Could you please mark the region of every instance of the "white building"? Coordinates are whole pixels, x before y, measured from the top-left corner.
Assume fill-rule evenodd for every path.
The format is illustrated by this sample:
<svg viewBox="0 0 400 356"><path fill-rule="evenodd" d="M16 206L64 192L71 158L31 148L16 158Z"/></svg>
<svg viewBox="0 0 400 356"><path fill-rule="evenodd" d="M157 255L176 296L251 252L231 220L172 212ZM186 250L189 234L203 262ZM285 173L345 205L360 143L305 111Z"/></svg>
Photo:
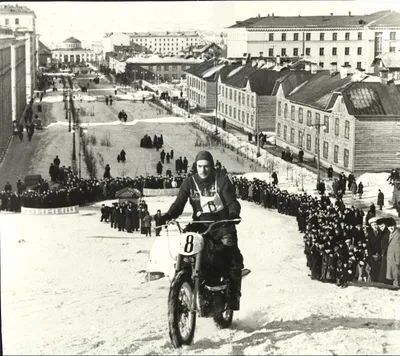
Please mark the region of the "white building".
<svg viewBox="0 0 400 356"><path fill-rule="evenodd" d="M143 46L150 50L153 53L178 55L181 51L185 49L191 45L196 46L204 43L197 31L181 32L171 32L167 31L165 32L133 32L129 34L131 41L135 43Z"/></svg>
<svg viewBox="0 0 400 356"><path fill-rule="evenodd" d="M244 53L250 53L254 56L258 56L261 51L265 56L299 56L308 58L324 68L330 68L331 63L336 63L339 67L343 65L350 65L353 69L362 68L368 71L374 58L384 52L397 52L400 48L400 13L388 11L382 11L367 15L343 15L337 16L332 14L325 16L296 16L292 17L269 15L265 17L255 17L240 21L226 29L227 33L228 58L242 57Z"/></svg>
<svg viewBox="0 0 400 356"><path fill-rule="evenodd" d="M70 37L64 41L57 46L58 48L52 50L52 58L58 61L58 62L67 63L93 62L97 61L97 55L94 51L90 49L82 48L82 42L74 37Z"/></svg>
<svg viewBox="0 0 400 356"><path fill-rule="evenodd" d="M103 50L105 53L108 52L113 52L114 50L114 45L121 46L129 46L130 44L130 37L128 34L121 32L117 32L119 33L108 33L102 40Z"/></svg>
<svg viewBox="0 0 400 356"><path fill-rule="evenodd" d="M1 5L0 8L0 26L10 27L14 31L15 35L18 40L25 39L26 61L26 93L27 99L32 98L36 82L36 73L38 68L39 58L38 47L39 49L38 40L38 36L36 33L36 16L34 12L25 6Z"/></svg>

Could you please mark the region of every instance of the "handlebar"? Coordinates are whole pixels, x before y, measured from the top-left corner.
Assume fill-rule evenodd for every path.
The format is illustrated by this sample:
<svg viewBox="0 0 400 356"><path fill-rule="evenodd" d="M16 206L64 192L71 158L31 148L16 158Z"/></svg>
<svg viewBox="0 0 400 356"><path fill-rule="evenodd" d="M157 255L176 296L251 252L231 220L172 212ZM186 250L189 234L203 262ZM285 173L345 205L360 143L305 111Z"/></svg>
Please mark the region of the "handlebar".
<svg viewBox="0 0 400 356"><path fill-rule="evenodd" d="M227 223L231 222L238 223L241 221L241 217L237 219L227 219L215 221L191 221L188 223L193 224L210 224L206 231L202 232L201 235L203 236L207 234L211 231L213 227L220 224ZM167 227L169 225L175 224L177 225L180 232L183 230L177 220L172 220L163 226Z"/></svg>

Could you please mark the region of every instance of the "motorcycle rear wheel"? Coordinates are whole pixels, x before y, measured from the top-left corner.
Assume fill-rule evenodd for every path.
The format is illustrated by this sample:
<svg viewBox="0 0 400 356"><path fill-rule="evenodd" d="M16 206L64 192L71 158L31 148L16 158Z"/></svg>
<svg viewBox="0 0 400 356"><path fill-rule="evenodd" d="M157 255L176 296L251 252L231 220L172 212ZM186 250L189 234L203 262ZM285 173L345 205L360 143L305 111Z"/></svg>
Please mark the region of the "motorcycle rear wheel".
<svg viewBox="0 0 400 356"><path fill-rule="evenodd" d="M192 343L194 336L196 324L196 313L190 310L194 296L193 295L193 283L188 273L184 271L180 271L174 278L171 284L168 300L169 335L172 343L175 348L179 348L183 345L188 345Z"/></svg>
<svg viewBox="0 0 400 356"><path fill-rule="evenodd" d="M219 313L213 317L214 321L218 327L222 329L227 328L231 326L233 320L233 316L234 312L232 309L228 309L224 311L220 313Z"/></svg>

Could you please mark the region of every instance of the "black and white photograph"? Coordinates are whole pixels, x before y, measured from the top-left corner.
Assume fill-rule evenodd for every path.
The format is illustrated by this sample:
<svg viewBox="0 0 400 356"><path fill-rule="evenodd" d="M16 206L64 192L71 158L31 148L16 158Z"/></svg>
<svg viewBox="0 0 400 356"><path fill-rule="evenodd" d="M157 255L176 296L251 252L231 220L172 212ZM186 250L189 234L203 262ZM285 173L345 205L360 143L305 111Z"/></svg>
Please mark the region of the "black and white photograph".
<svg viewBox="0 0 400 356"><path fill-rule="evenodd" d="M187 1L1 1L0 11L0 355L399 355L400 349L400 8L399 0L365 1Z"/></svg>

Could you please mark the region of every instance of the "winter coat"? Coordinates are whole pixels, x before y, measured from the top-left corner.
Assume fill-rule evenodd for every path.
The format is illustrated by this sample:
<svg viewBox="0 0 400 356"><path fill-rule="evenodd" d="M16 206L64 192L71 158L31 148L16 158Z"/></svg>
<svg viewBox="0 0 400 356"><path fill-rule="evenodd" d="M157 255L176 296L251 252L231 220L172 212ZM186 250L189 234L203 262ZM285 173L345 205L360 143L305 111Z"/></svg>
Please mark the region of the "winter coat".
<svg viewBox="0 0 400 356"><path fill-rule="evenodd" d="M143 219L144 227L149 228L151 227L152 216L150 215L146 215Z"/></svg>
<svg viewBox="0 0 400 356"><path fill-rule="evenodd" d="M400 228L396 228L389 236L389 240L387 252L387 261L386 278L390 280L399 280L400 258Z"/></svg>
<svg viewBox="0 0 400 356"><path fill-rule="evenodd" d="M353 194L356 194L357 192L357 185L355 181L354 180L351 184L351 185L350 189Z"/></svg>
<svg viewBox="0 0 400 356"><path fill-rule="evenodd" d="M384 194L381 192L379 192L378 195L377 204L378 206L383 205L384 205Z"/></svg>
<svg viewBox="0 0 400 356"><path fill-rule="evenodd" d="M389 232L386 227L383 233L381 230L380 232L381 250L382 254L382 258L380 274L379 281L382 283L384 283L386 279L387 263L387 254L389 239Z"/></svg>

